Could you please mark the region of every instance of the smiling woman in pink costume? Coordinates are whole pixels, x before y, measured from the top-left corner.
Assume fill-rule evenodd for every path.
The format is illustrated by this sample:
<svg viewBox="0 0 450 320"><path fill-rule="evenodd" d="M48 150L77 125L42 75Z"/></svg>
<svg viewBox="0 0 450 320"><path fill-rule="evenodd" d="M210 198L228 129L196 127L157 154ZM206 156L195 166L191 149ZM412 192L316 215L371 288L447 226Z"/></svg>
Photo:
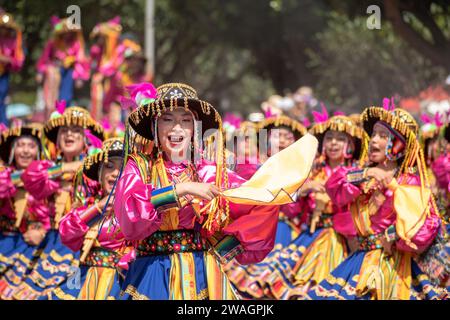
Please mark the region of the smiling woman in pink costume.
<svg viewBox="0 0 450 320"><path fill-rule="evenodd" d="M61 219L71 209L73 192L73 179L88 151L88 141L96 139L100 148L103 135L103 131L99 124L91 118L87 110L76 106L65 108L58 106L51 119L45 124L44 131L48 140L56 145L59 155L57 160L33 161L22 175L25 189L37 199L45 200L51 209L46 226L48 230L46 237L43 243L44 248L32 270L22 283L15 289L14 298L21 300L28 299L32 300L44 297L69 276L72 266L77 264L78 254L73 252L61 242L58 230ZM95 187L94 182L92 185L83 186L87 191Z"/></svg>
<svg viewBox="0 0 450 320"><path fill-rule="evenodd" d="M2 133L0 141L0 156L5 165L0 168L0 284L1 299L11 299L13 287L19 284L32 267L34 263L34 258L38 254L42 241L45 237L47 232L46 225L50 213L47 203L34 197L25 190L21 178L23 171L35 160L40 159L43 154L41 144L42 126L34 125L26 125L12 128Z"/></svg>
<svg viewBox="0 0 450 320"><path fill-rule="evenodd" d="M129 123L139 137L153 140L155 147L152 155L134 154L129 157L117 187L115 203L115 213L122 231L126 238L135 242L137 257L131 264L123 286L123 299L235 299L235 294L227 277L222 270L221 261L225 262L235 257L241 263L252 263L262 260L273 248L278 212L278 205L254 205L255 201L247 201L245 196L251 194L256 199L263 189L253 189L251 182L255 185L261 180L248 181L246 188L239 187L246 181L226 168L221 117L210 104L199 99L194 89L184 84L172 83L158 87L155 100L150 86L146 91L151 94L143 94L142 85L132 92L132 97L138 98L140 107L129 116ZM202 158L202 136L216 133L215 162L209 162ZM220 191L231 187L236 189Z"/></svg>
<svg viewBox="0 0 450 320"><path fill-rule="evenodd" d="M81 26L73 24L68 18L60 19L53 15L51 22L53 29L51 39L48 40L37 63L37 79L38 83L43 83L44 100L46 109L46 118L53 112L56 101L65 100L70 106L74 96L74 87L80 88L83 84L83 81L89 80L89 61L85 54L85 49Z"/></svg>
<svg viewBox="0 0 450 320"><path fill-rule="evenodd" d="M350 205L352 218L358 234L359 248L330 273L324 280L308 292L306 298L311 299L385 300L438 299L443 297L445 290L432 285L427 277L418 266L414 258L430 246L438 233L442 225L428 181L422 149L417 138L418 126L410 114L401 109L397 109L388 103L383 107L368 107L362 114L363 127L370 138L368 145L368 153L369 165L360 169L341 168L331 176L326 184L327 191L332 201L339 206Z"/></svg>
<svg viewBox="0 0 450 320"><path fill-rule="evenodd" d="M80 272L51 292L51 299L76 300L106 300L118 298L120 291L120 282L123 274L128 267L127 263L132 255L124 243L124 237L118 228L109 228L111 224L113 196L112 191L121 168L123 157L123 139L115 138L104 141L102 151L86 158L84 162L83 169L79 174L86 178L98 181L101 185L101 191L86 198L81 196L74 204L71 211L61 220L59 232L63 243L74 251L80 251ZM74 277L78 277L77 282L79 286L73 286Z"/></svg>

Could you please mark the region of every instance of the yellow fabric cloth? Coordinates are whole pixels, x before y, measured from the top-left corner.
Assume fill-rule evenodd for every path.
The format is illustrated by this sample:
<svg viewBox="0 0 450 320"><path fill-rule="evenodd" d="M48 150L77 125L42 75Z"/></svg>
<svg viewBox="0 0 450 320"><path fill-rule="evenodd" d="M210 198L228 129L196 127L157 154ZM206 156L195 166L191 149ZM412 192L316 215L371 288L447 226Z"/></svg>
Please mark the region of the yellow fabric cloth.
<svg viewBox="0 0 450 320"><path fill-rule="evenodd" d="M258 169L251 179L244 183L239 188L229 189L223 192L223 196L232 202L240 204L269 205L280 205L294 202L294 198L298 190L309 176L318 147L318 140L310 134L307 134L290 146L271 157Z"/></svg>
<svg viewBox="0 0 450 320"><path fill-rule="evenodd" d="M394 193L394 207L397 215L396 224L396 232L401 239L413 249L417 249L416 245L411 242L411 240L423 225L430 209L429 206L431 195L431 190L428 188L422 188L419 186L403 185L399 184L394 178L388 186Z"/></svg>

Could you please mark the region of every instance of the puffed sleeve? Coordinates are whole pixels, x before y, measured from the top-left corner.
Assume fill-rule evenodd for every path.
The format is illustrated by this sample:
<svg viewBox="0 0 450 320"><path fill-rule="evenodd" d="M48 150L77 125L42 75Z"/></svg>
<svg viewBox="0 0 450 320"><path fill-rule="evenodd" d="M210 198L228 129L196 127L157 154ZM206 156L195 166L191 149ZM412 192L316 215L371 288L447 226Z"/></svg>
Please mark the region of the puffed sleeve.
<svg viewBox="0 0 450 320"><path fill-rule="evenodd" d="M347 174L350 170L344 167L340 167L335 173L330 176L325 185L326 190L331 200L335 205L340 206L344 206L354 201L361 193L360 189L356 186L347 181Z"/></svg>
<svg viewBox="0 0 450 320"><path fill-rule="evenodd" d="M13 183L12 184L11 175L11 171L13 171L9 168L4 168L4 169L0 171L0 199L6 199L10 198L14 196L17 190Z"/></svg>
<svg viewBox="0 0 450 320"><path fill-rule="evenodd" d="M447 189L449 183L450 177L450 156L448 155L442 155L432 163L431 168L435 176L438 183L439 188L442 189Z"/></svg>
<svg viewBox="0 0 450 320"><path fill-rule="evenodd" d="M242 253L236 256L236 260L242 264L247 264L256 263L263 260L274 247L275 237L278 220L279 206L259 206L236 204L230 202L230 217L233 221L228 226L223 229L223 234L235 237L240 243L243 249ZM214 182L215 178L215 166L205 166L199 170L199 176L203 182L210 183ZM233 172L228 170L228 177L231 187L235 188L241 185L241 184L246 181Z"/></svg>
<svg viewBox="0 0 450 320"><path fill-rule="evenodd" d="M53 166L53 162L45 160L41 161L37 160L31 163L21 176L21 178L24 184L24 188L38 200L44 199L50 196L56 192L60 187L59 182L52 180L47 170Z"/></svg>
<svg viewBox="0 0 450 320"><path fill-rule="evenodd" d="M89 230L89 226L83 221L81 217L82 213L88 209L88 208L84 206L72 210L60 220L59 231L62 243L68 247L73 251L79 251L83 245L84 237Z"/></svg>
<svg viewBox="0 0 450 320"><path fill-rule="evenodd" d="M303 204L303 203L300 197L298 200L298 201L288 204L282 205L280 209L280 211L284 213L285 215L291 219L292 219L302 214Z"/></svg>
<svg viewBox="0 0 450 320"><path fill-rule="evenodd" d="M115 197L114 210L123 233L126 239L131 240L139 240L144 239L153 233L158 230L161 220L156 210L151 202L151 197L153 188L152 185L144 183L141 178L139 168L134 160L130 158L125 167L123 174L118 182Z"/></svg>

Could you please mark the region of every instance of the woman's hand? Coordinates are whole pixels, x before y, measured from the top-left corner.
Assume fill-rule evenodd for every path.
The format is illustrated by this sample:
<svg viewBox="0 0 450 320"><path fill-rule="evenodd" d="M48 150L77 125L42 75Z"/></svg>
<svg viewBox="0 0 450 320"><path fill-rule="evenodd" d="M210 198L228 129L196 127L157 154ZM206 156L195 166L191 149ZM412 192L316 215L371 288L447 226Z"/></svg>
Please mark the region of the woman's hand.
<svg viewBox="0 0 450 320"><path fill-rule="evenodd" d="M388 241L384 236L380 238L381 242L382 246L383 244L384 253L389 256L392 255L392 249L394 242Z"/></svg>
<svg viewBox="0 0 450 320"><path fill-rule="evenodd" d="M220 194L219 188L213 184L207 183L189 182L184 183L180 183L175 185L175 190L178 196L180 197L184 196L188 194L192 196L196 197L210 201Z"/></svg>
<svg viewBox="0 0 450 320"><path fill-rule="evenodd" d="M46 233L44 229L42 228L38 229L30 229L26 231L23 235L25 242L31 245L36 246L40 244L45 237Z"/></svg>
<svg viewBox="0 0 450 320"><path fill-rule="evenodd" d="M108 196L107 196L103 198L96 204L103 212L103 210L107 204L106 211L104 212L108 212L113 209L114 197L115 196L111 196L111 198L108 204L107 203L107 202Z"/></svg>
<svg viewBox="0 0 450 320"><path fill-rule="evenodd" d="M299 196L305 196L307 193L312 192L327 192L323 183L318 181L307 181L299 191Z"/></svg>
<svg viewBox="0 0 450 320"><path fill-rule="evenodd" d="M394 176L394 172L392 171L388 171L375 167L373 168L369 168L366 173L367 177L374 178L382 187L386 188L387 186L392 180Z"/></svg>

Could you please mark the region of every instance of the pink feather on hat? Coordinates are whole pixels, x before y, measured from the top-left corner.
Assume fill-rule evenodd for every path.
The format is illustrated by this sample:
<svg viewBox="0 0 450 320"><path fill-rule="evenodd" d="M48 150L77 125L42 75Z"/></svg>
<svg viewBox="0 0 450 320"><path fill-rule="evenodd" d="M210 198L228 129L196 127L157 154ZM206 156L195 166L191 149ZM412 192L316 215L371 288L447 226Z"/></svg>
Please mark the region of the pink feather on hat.
<svg viewBox="0 0 450 320"><path fill-rule="evenodd" d="M115 16L115 17L111 19L108 21L109 23L119 25L121 23L121 19L120 16Z"/></svg>
<svg viewBox="0 0 450 320"><path fill-rule="evenodd" d="M328 112L324 104L321 101L321 106L322 112L314 111L312 111L312 113L314 120L315 123L323 123L327 121L328 121L329 117Z"/></svg>
<svg viewBox="0 0 450 320"><path fill-rule="evenodd" d="M384 98L383 99L383 109L387 110L388 111L393 111L395 108L394 98L392 96L391 99L390 99L386 97Z"/></svg>
<svg viewBox="0 0 450 320"><path fill-rule="evenodd" d="M55 104L55 108L58 113L62 115L64 113L66 106L66 101L64 100L60 100L62 101L56 101Z"/></svg>
<svg viewBox="0 0 450 320"><path fill-rule="evenodd" d="M141 106L141 104L153 100L157 98L157 91L153 84L145 82L141 83L128 86L126 88L130 95L132 100L134 101L137 106Z"/></svg>
<svg viewBox="0 0 450 320"><path fill-rule="evenodd" d="M61 20L58 16L54 15L53 14L50 18L50 22L52 26L53 27L61 21Z"/></svg>
<svg viewBox="0 0 450 320"><path fill-rule="evenodd" d="M272 111L270 107L264 112L264 114L265 118L269 118L275 116L275 115Z"/></svg>
<svg viewBox="0 0 450 320"><path fill-rule="evenodd" d="M310 120L306 117L304 118L303 118L302 123L306 128L307 126L307 128L311 126L311 124Z"/></svg>
<svg viewBox="0 0 450 320"><path fill-rule="evenodd" d="M223 119L223 123L225 124L229 124L231 126L238 129L242 121L242 118L232 113L226 113Z"/></svg>
<svg viewBox="0 0 450 320"><path fill-rule="evenodd" d="M441 120L441 114L437 112L436 113L434 119L434 121L437 127L439 128L443 126L443 122Z"/></svg>
<svg viewBox="0 0 450 320"><path fill-rule="evenodd" d="M423 113L420 117L421 121L425 124L431 124L432 122L432 120L430 116L424 113L424 115Z"/></svg>
<svg viewBox="0 0 450 320"><path fill-rule="evenodd" d="M90 143L94 148L98 148L101 149L102 147L102 143L101 139L100 139L94 135L93 135L89 129L85 129L84 132L86 137Z"/></svg>

